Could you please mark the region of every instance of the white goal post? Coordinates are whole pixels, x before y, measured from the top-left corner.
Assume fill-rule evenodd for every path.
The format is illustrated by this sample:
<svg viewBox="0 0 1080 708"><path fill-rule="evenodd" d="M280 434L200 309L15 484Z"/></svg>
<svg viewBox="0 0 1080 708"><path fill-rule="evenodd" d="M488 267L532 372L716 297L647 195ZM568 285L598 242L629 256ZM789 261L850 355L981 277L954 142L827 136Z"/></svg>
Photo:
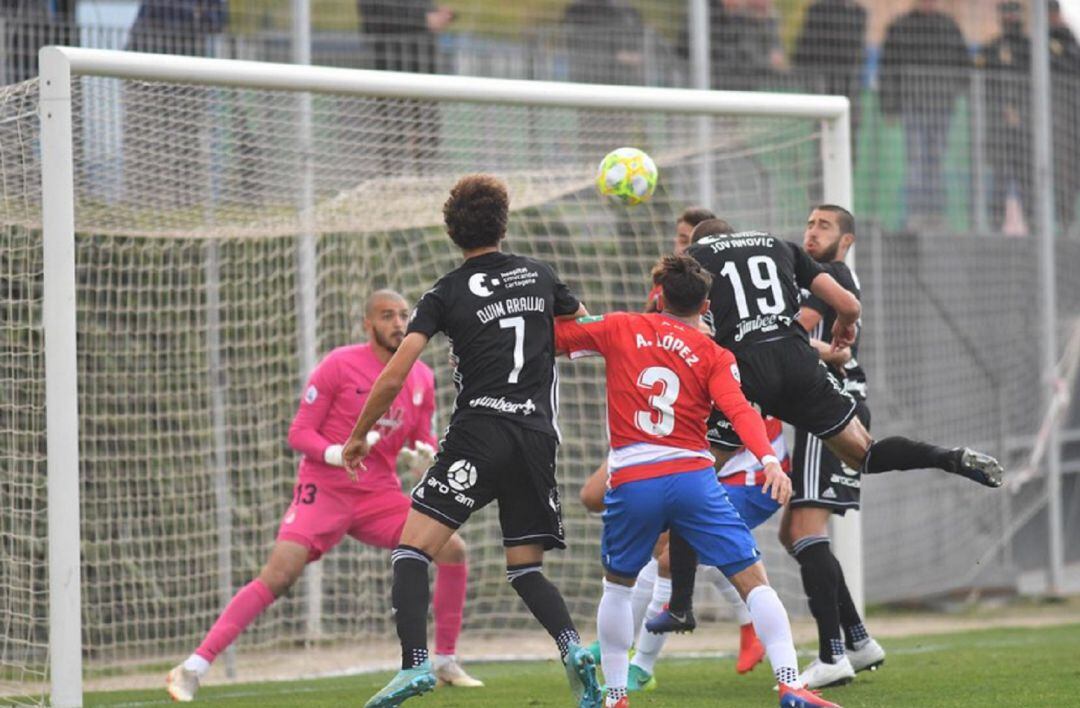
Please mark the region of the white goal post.
<svg viewBox="0 0 1080 708"><path fill-rule="evenodd" d="M573 109L655 111L670 114L809 118L820 122L822 194L825 201L852 207L852 180L848 100L841 97L583 85L395 73L207 59L46 46L40 53L40 88L42 221L44 257L44 315L48 490L49 661L52 705L77 706L82 704L82 625L80 591L80 475L76 316L75 211L75 161L73 157L73 76L92 76L144 81L337 95ZM862 607L863 591L858 514L850 514L838 528L835 546L855 601ZM313 281L299 283L299 288L316 288Z"/></svg>

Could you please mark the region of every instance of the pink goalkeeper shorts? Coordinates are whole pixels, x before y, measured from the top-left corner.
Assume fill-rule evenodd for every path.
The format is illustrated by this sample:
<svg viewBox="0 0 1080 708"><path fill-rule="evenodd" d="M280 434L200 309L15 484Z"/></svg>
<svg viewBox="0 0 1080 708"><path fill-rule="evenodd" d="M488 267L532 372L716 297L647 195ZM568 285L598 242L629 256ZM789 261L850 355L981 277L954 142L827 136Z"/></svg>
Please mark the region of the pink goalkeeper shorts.
<svg viewBox="0 0 1080 708"><path fill-rule="evenodd" d="M367 545L389 549L397 546L411 503L409 497L399 490L364 491L348 485L330 485L302 474L293 488L293 497L279 527L277 540L297 543L309 548L309 561L314 561L338 544L346 534Z"/></svg>

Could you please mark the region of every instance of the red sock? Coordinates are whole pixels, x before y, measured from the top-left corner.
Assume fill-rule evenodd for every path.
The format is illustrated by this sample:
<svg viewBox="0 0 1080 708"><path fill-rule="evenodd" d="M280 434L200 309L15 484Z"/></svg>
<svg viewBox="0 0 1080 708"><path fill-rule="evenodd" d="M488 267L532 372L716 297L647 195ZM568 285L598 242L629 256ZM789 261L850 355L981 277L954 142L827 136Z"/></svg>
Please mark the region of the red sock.
<svg viewBox="0 0 1080 708"><path fill-rule="evenodd" d="M463 620L463 607L465 602L468 568L466 563L460 564L441 564L437 566L433 603L435 627L435 652L441 655L451 655L455 653L457 640L460 634Z"/></svg>
<svg viewBox="0 0 1080 708"><path fill-rule="evenodd" d="M253 620L275 601L275 596L259 579L255 579L237 592L212 627L195 653L212 663L217 655L224 651Z"/></svg>

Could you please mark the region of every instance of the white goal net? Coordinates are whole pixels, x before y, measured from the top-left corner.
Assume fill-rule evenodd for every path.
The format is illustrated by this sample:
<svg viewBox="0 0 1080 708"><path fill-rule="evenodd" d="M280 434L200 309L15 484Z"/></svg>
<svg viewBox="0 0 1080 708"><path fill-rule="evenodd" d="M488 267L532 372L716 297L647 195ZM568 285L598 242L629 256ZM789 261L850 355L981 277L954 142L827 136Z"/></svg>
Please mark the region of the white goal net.
<svg viewBox="0 0 1080 708"><path fill-rule="evenodd" d="M641 309L649 267L670 245L677 213L701 200L701 165L711 164L716 197L707 205L736 225L797 237L810 205L826 197L821 120L803 117L711 115L704 133L697 115L642 106L629 88L602 110L449 100L412 100L79 76L72 81L82 652L85 676L173 662L196 646L231 594L259 572L289 499L298 457L285 443L304 373L303 331L314 325L317 355L360 337L361 306L369 291L390 286L414 300L460 258L441 227L441 206L453 181L465 172L490 171L506 179L513 202L507 249L548 260L593 312ZM42 225L39 91L36 79L0 91L0 387L0 432L4 475L0 479L0 695L40 699L48 680L48 600ZM270 608L238 641L240 652L307 641L352 642L392 637L388 553L348 540L320 561L322 578L316 605L303 582ZM569 551L551 554L546 566L576 618L589 631L599 594L599 523L576 504L578 488L606 452L602 383L594 364L562 366L560 469ZM464 633L477 636L523 629L540 632L506 580L495 509L485 509L465 528L471 571ZM645 148L662 171L658 193L648 204L630 210L602 202L593 188L594 169L604 152L624 144ZM760 533L774 581L795 613L805 611L795 567L779 552L773 524ZM453 398L445 341L438 339L424 357L435 370L442 421ZM304 295L314 295L316 322L305 322ZM304 268L306 247L314 247L314 269Z"/></svg>

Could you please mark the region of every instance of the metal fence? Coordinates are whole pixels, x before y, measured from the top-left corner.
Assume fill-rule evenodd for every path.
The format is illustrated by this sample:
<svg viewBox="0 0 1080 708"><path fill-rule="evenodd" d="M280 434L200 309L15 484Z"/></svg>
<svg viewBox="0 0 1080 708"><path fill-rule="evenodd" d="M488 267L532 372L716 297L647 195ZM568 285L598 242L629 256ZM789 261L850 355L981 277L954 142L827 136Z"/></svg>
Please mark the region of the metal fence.
<svg viewBox="0 0 1080 708"><path fill-rule="evenodd" d="M362 13L311 35L311 60L314 64L512 78L686 87L697 70L711 76L712 88L785 92L840 93L852 99L856 212L862 222L876 224L890 249L901 248L907 238L939 243L943 252L958 253L982 247L1005 249L1013 266L1029 274L1025 288L1038 289L1034 238L1036 215L1029 39L1013 17L996 15L990 2L947 2L943 14L912 15L896 3L868 1L863 9L846 0L786 3L782 13L767 2L710 2L708 66L691 66L686 2L664 11L665 3L652 0L633 3L581 2L542 12L526 1L518 13L486 14L465 3L447 32L371 32ZM282 62L292 61L293 46L287 17L278 13L254 29L168 29L143 23L125 27L53 21L41 13L22 11L0 17L0 79L9 84L36 74L36 47L52 43ZM1057 235L1073 243L1080 235L1076 205L1080 194L1080 47L1056 14L1051 13L1050 41L1052 174ZM946 330L978 296L964 289L952 291L923 313ZM905 375L934 392L933 357L925 346ZM1022 400L1036 406L1046 382L1035 376ZM1014 374L983 367L989 391ZM987 330L971 336L969 366L980 369L978 347ZM1009 535L1032 546L1036 517L1024 528ZM1065 471L1075 471L1077 443L1065 446ZM1018 337L1030 321L999 328L1005 337ZM1035 428L1028 424L1016 427L1021 451ZM1061 295L1063 313L1075 312L1077 300ZM1017 412L1012 404L999 415L1008 428ZM1059 274L1059 291L1068 291L1071 271ZM912 272L928 279L931 259ZM612 111L633 113L633 105L613 106ZM234 13L234 27L252 19ZM1001 405L990 393L985 405ZM1076 496L1071 480L1066 491ZM1065 521L1076 525L1074 512Z"/></svg>

